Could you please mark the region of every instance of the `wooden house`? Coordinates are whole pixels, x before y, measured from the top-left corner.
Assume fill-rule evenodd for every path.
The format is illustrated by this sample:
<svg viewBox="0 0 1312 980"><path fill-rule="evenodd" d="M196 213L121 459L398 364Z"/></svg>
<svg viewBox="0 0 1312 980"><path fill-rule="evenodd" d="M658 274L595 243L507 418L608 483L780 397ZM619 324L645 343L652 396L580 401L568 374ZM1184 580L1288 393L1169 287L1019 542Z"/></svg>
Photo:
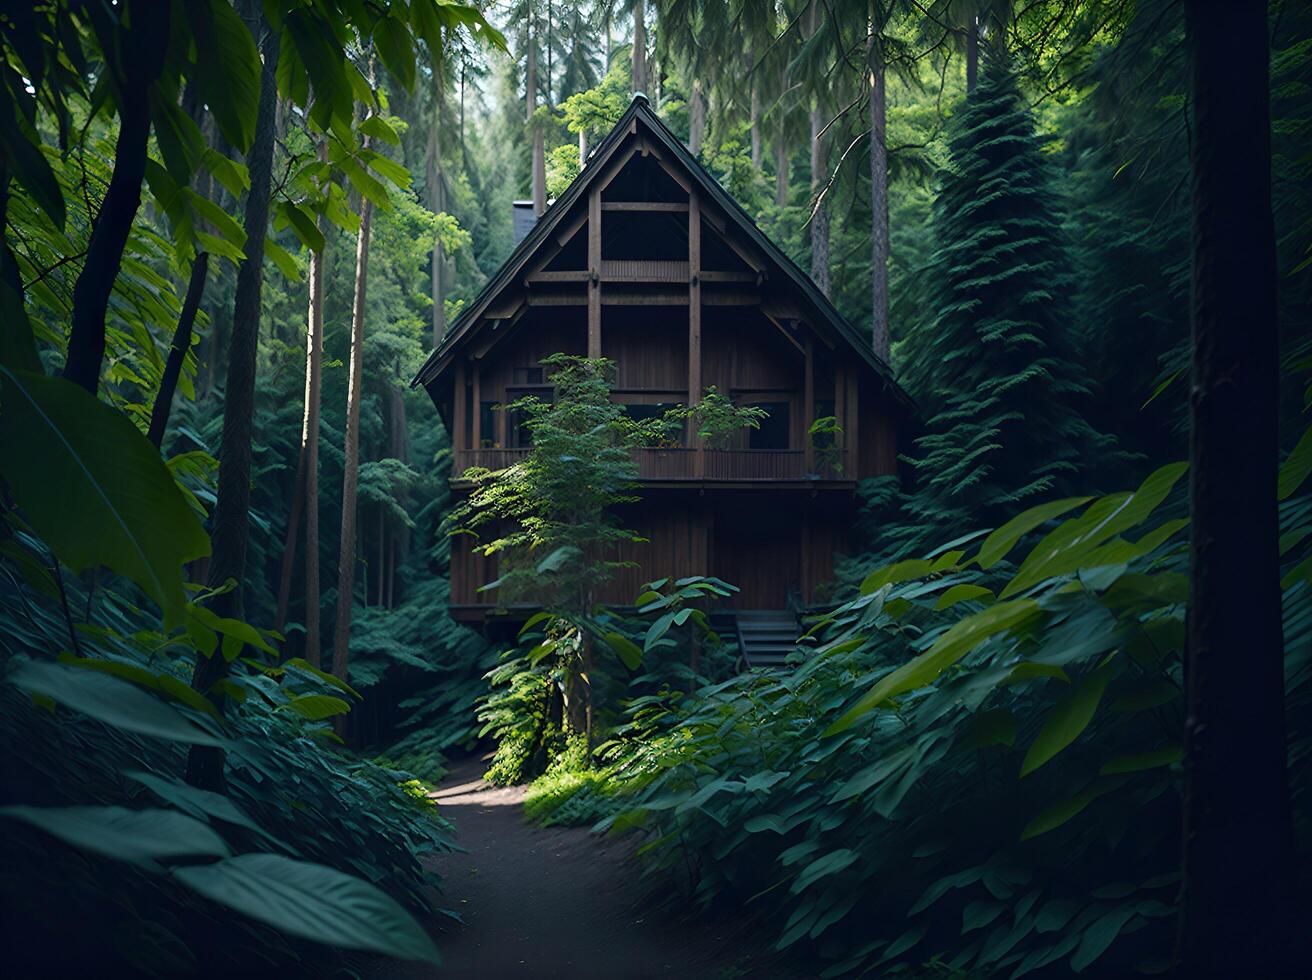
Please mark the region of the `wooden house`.
<svg viewBox="0 0 1312 980"><path fill-rule="evenodd" d="M742 610L794 610L823 602L835 554L844 550L852 518L857 480L895 472L898 422L908 404L886 366L805 274L776 247L637 95L613 131L593 149L581 174L530 229L497 274L452 326L413 381L427 389L452 437L454 488L469 466L501 468L530 451L525 433L500 406L530 393L551 393L540 360L556 351L607 357L618 367L613 397L636 417L695 402L711 384L740 404L758 404L770 413L758 430L745 430L734 448L708 448L690 431L676 448L637 450L641 501L621 517L647 540L622 556L637 564L610 582L607 602L630 605L643 582L663 576L715 575L741 588L735 607ZM477 588L496 577L495 561L471 554L465 538L453 540L451 604L457 618L480 622L497 601ZM842 430L831 445L807 437L814 419L835 415Z"/></svg>

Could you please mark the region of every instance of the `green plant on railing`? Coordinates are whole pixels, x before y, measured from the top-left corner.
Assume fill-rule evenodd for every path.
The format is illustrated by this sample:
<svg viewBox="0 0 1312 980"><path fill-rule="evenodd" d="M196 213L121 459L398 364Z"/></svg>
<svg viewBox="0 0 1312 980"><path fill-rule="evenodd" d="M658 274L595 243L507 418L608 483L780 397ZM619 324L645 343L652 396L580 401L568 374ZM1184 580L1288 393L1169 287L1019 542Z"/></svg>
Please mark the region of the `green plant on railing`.
<svg viewBox="0 0 1312 980"><path fill-rule="evenodd" d="M818 473L831 473L835 475L843 475L843 450L840 444L843 429L836 417L831 415L818 418L810 426L808 434L812 444L815 470Z"/></svg>
<svg viewBox="0 0 1312 980"><path fill-rule="evenodd" d="M762 421L769 417L769 412L758 406L736 406L729 396L720 393L717 386L707 386L699 403L691 408L679 410L681 417L692 419L697 435L708 449L729 449L736 438L745 429L759 429Z"/></svg>

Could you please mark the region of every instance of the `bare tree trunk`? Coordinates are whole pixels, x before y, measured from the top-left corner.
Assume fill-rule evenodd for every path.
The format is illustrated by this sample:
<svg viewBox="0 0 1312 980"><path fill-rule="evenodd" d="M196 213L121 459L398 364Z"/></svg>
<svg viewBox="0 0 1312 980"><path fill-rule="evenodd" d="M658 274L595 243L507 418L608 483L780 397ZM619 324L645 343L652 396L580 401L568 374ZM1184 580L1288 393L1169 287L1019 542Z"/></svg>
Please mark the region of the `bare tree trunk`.
<svg viewBox="0 0 1312 980"><path fill-rule="evenodd" d="M236 587L216 597L213 608L220 617L242 619L245 566L248 541L254 404L265 241L271 192L278 39L255 4L251 4L263 62L255 132L247 162L250 178L244 218L246 235L245 258L238 271L225 393L224 420L219 459L218 492L212 527L213 551L208 571L210 585L220 586L232 578ZM197 787L218 791L224 786L224 751L217 747L193 746L188 755L187 780ZM229 661L217 653L198 661L191 686L207 694L213 685L227 675ZM221 710L225 700L219 696L216 701Z"/></svg>
<svg viewBox="0 0 1312 980"><path fill-rule="evenodd" d="M824 126L823 112L817 99L811 110L811 164L812 174L811 185L813 209L810 222L811 262L811 277L821 292L828 296L830 292L829 265L829 217L826 203L821 197L827 182L827 166L823 140L820 134Z"/></svg>
<svg viewBox="0 0 1312 980"><path fill-rule="evenodd" d="M700 79L693 79L689 107L689 150L695 156L699 155L703 144L706 119L706 103Z"/></svg>
<svg viewBox="0 0 1312 980"><path fill-rule="evenodd" d="M323 324L323 252L311 252L309 271L306 346L305 390L303 405L303 421L297 471L284 546L275 629L281 631L286 624L299 523L304 512L306 522L305 577L305 601L306 659L317 667L321 662L319 591L318 456Z"/></svg>
<svg viewBox="0 0 1312 980"><path fill-rule="evenodd" d="M190 275L188 287L157 394L153 405L148 437L158 449L161 445L166 431L178 379L187 353L191 345L192 331L206 281L209 254L201 251L194 260Z"/></svg>
<svg viewBox="0 0 1312 980"><path fill-rule="evenodd" d="M333 672L341 680L347 680L350 631L353 599L357 528L356 524L359 441L365 308L369 244L372 220L372 204L366 198L362 204L360 229L357 240L356 263L348 387L348 401L344 453L344 470L341 535Z"/></svg>
<svg viewBox="0 0 1312 980"><path fill-rule="evenodd" d="M1187 620L1184 853L1177 974L1186 977L1293 976L1300 924L1295 921L1294 852L1288 789L1276 484L1279 372L1276 249L1272 215L1267 4L1253 0L1226 5L1190 0L1184 6L1191 59L1193 254L1192 299L1193 354L1190 423L1191 588Z"/></svg>
<svg viewBox="0 0 1312 980"><path fill-rule="evenodd" d="M812 212L810 218L811 263L810 268L811 279L825 296L830 295L829 264L829 219L826 203L822 197L827 185L827 160L822 135L825 123L819 93L813 94L810 116L811 186ZM806 34L809 38L815 34L819 26L819 15L818 4L813 0L806 12Z"/></svg>
<svg viewBox="0 0 1312 980"><path fill-rule="evenodd" d="M968 94L975 89L978 76L979 44L979 25L977 16L972 12L965 30L966 56L966 88Z"/></svg>
<svg viewBox="0 0 1312 980"><path fill-rule="evenodd" d="M119 81L119 127L110 181L92 230L83 268L74 285L69 343L63 376L96 396L106 343L106 319L109 301L141 197L141 187L144 180L150 123L147 89L162 70L171 11L167 4L147 12L145 2L137 1L125 4L129 28L99 24L107 14L92 14L97 32L119 40L125 49L118 55L123 63L123 76Z"/></svg>
<svg viewBox="0 0 1312 980"><path fill-rule="evenodd" d="M889 247L888 178L886 134L886 69L880 52L875 49L872 32L871 53L870 108L871 258L872 280L872 347L875 354L887 363L890 356L890 340L888 316L888 269Z"/></svg>
<svg viewBox="0 0 1312 980"><path fill-rule="evenodd" d="M586 163L588 151L588 142L586 130L581 129L578 134L579 159L581 169Z"/></svg>
<svg viewBox="0 0 1312 980"><path fill-rule="evenodd" d="M775 155L776 182L775 195L776 205L781 208L786 206L788 201L789 159L788 148L783 133L783 128L781 123L779 133L775 141L774 149Z"/></svg>
<svg viewBox="0 0 1312 980"><path fill-rule="evenodd" d="M428 140L428 181L430 210L440 213L445 210L445 190L441 156L441 142L440 138L443 91L441 76L439 71L436 76L434 117ZM431 257L432 330L434 350L441 342L445 333L444 251L440 240L434 240Z"/></svg>
<svg viewBox="0 0 1312 980"><path fill-rule="evenodd" d="M758 83L754 78L751 84L750 99L750 124L751 158L753 167L759 172L762 166L762 138L760 120L760 96Z"/></svg>
<svg viewBox="0 0 1312 980"><path fill-rule="evenodd" d="M632 62L632 79L633 91L646 93L647 80L647 44L645 18L645 0L636 0L633 7L634 28L633 35Z"/></svg>
<svg viewBox="0 0 1312 980"><path fill-rule="evenodd" d="M528 44L526 78L526 121L531 130L531 194L535 216L540 217L546 209L545 166L545 137L540 126L536 124L535 119L538 79L536 42L532 32L531 14L528 29Z"/></svg>

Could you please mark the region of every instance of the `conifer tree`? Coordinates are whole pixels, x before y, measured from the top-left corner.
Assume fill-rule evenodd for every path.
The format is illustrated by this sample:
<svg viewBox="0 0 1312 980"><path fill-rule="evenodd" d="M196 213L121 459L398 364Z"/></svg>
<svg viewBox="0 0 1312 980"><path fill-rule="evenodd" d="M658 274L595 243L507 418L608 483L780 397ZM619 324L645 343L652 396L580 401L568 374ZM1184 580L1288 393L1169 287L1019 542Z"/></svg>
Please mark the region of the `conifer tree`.
<svg viewBox="0 0 1312 980"><path fill-rule="evenodd" d="M955 123L948 166L934 216L937 249L931 269L939 309L913 329L908 339L903 377L920 405L926 423L916 464L921 488L911 506L928 525L975 524L1003 519L1037 495L1055 493L1107 451L1110 440L1096 433L1077 409L1087 392L1073 358L1071 288L1059 201L1050 184L1048 163L1006 58L989 58Z"/></svg>

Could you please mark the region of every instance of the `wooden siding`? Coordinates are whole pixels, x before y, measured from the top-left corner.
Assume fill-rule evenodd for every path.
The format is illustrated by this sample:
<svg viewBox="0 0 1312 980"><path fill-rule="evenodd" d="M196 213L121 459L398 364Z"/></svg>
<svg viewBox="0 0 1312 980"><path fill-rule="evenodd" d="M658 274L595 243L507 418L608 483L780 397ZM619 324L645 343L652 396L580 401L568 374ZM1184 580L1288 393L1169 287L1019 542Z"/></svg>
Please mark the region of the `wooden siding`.
<svg viewBox="0 0 1312 980"><path fill-rule="evenodd" d="M713 575L739 587L740 592L724 604L741 609L784 609L791 603L811 604L825 600L836 554L845 550L851 517L849 500L838 506L832 500L801 492L746 493L725 491L706 496L679 492L653 497L619 510L620 521L648 540L626 544L616 551L615 559L632 564L618 569L600 597L604 603L619 606L632 605L643 584L661 577ZM496 561L470 554L471 539L455 538L451 547L452 603L457 606L490 609L498 606L495 593L480 593L477 586L496 577Z"/></svg>

